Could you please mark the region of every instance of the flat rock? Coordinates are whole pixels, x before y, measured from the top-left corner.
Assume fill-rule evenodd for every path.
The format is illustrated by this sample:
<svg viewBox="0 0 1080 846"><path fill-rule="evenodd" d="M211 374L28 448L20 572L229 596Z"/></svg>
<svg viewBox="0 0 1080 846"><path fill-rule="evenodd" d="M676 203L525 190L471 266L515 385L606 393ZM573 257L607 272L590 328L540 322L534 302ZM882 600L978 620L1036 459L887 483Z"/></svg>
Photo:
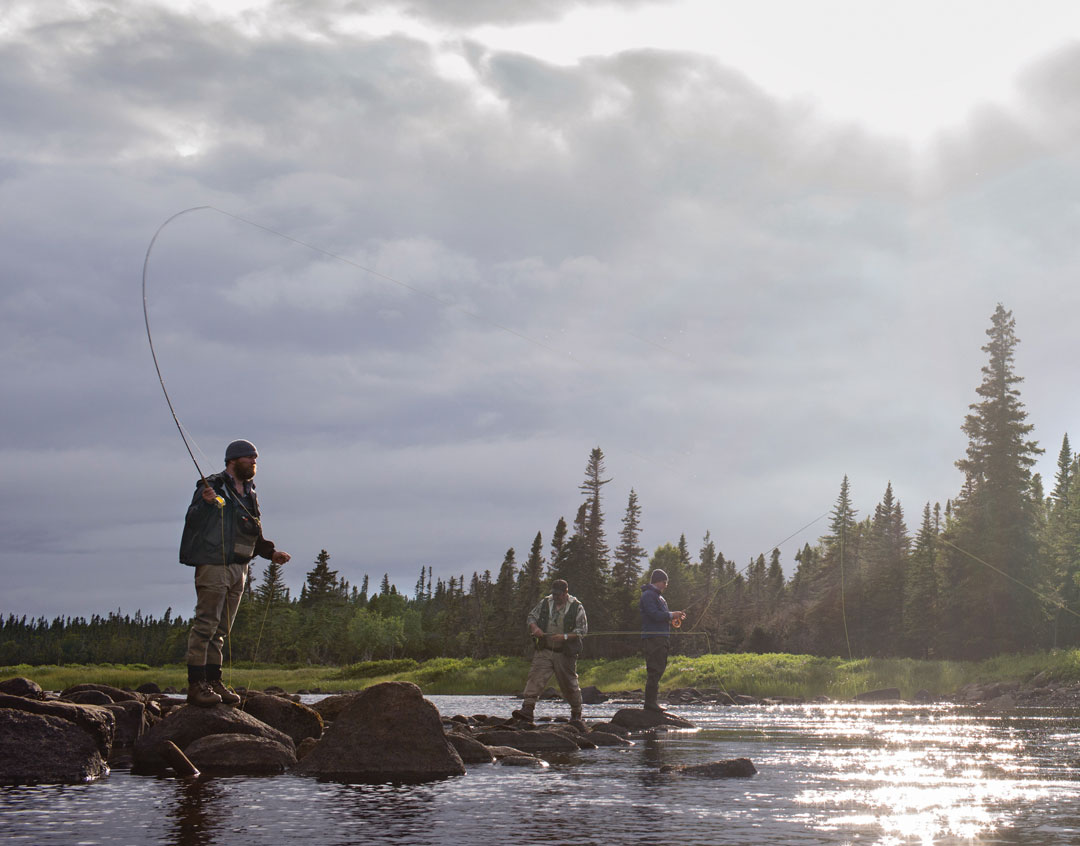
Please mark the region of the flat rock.
<svg viewBox="0 0 1080 846"><path fill-rule="evenodd" d="M324 729L323 719L319 712L308 706L282 697L252 692L245 697L241 705L242 710L269 725L285 733L297 744L309 737L317 739L321 737Z"/></svg>
<svg viewBox="0 0 1080 846"><path fill-rule="evenodd" d="M185 756L202 772L208 774L253 775L282 773L295 764L297 759L293 749L268 738L244 734L215 734L193 741L184 751Z"/></svg>
<svg viewBox="0 0 1080 846"><path fill-rule="evenodd" d="M0 784L7 785L47 783L83 783L108 774L109 769L94 736L73 721L64 718L3 707L0 711Z"/></svg>
<svg viewBox="0 0 1080 846"><path fill-rule="evenodd" d="M585 738L592 742L596 747L628 747L634 745L632 741L618 735L607 732L594 729L585 735Z"/></svg>
<svg viewBox="0 0 1080 846"><path fill-rule="evenodd" d="M737 758L696 765L678 766L668 765L660 768L661 773L676 773L684 775L709 778L727 778L750 777L757 773L756 768L748 758Z"/></svg>
<svg viewBox="0 0 1080 846"><path fill-rule="evenodd" d="M107 695L113 702L130 701L141 701L142 697L137 693L108 685L92 683L85 683L72 686L62 691L61 698L70 698L71 694L89 691L95 691Z"/></svg>
<svg viewBox="0 0 1080 846"><path fill-rule="evenodd" d="M293 742L289 736L242 711L225 705L206 707L188 705L171 711L136 742L133 757L133 770L137 772L156 772L166 770L169 765L163 749L165 741L172 741L179 749L184 750L197 739L215 734L246 734L276 741L290 749L295 749Z"/></svg>
<svg viewBox="0 0 1080 846"><path fill-rule="evenodd" d="M322 738L294 769L296 773L349 782L423 782L464 774L465 768L461 758L444 733L439 713L433 704L425 699L417 685L403 682L387 682L372 686L359 693L328 727Z"/></svg>
<svg viewBox="0 0 1080 846"><path fill-rule="evenodd" d="M552 753L575 752L579 750L577 742L559 732L545 730L523 731L492 730L478 733L475 738L486 746L512 746L525 752L543 752Z"/></svg>
<svg viewBox="0 0 1080 846"><path fill-rule="evenodd" d="M642 709L623 708L617 711L611 719L612 723L630 730L643 730L661 727L688 728L695 728L694 724L689 721L668 712L660 712Z"/></svg>

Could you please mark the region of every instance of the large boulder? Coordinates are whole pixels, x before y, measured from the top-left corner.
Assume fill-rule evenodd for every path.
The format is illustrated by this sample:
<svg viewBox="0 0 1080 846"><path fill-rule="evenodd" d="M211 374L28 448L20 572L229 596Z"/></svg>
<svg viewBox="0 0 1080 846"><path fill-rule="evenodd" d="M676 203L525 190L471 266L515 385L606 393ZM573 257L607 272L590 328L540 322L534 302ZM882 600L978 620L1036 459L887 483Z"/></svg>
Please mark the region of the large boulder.
<svg viewBox="0 0 1080 846"><path fill-rule="evenodd" d="M0 681L0 693L34 699L45 699L45 694L41 687L35 682L24 677L14 677Z"/></svg>
<svg viewBox="0 0 1080 846"><path fill-rule="evenodd" d="M293 768L297 773L350 782L424 782L462 774L466 771L461 758L444 733L440 716L435 706L424 698L418 686L404 682L387 682L372 686L359 693L328 727L318 745Z"/></svg>
<svg viewBox="0 0 1080 846"><path fill-rule="evenodd" d="M581 688L582 702L587 705L592 705L601 704L608 701L609 697L600 691L598 687L592 685Z"/></svg>
<svg viewBox="0 0 1080 846"><path fill-rule="evenodd" d="M0 708L0 784L6 785L40 783L82 783L107 774L109 770L95 737L72 720L10 708Z"/></svg>
<svg viewBox="0 0 1080 846"><path fill-rule="evenodd" d="M225 705L206 707L189 705L172 710L136 742L133 759L133 770L137 772L160 772L170 767L164 748L166 741L172 741L179 749L184 750L197 739L215 734L244 734L274 740L295 753L295 746L289 736L242 711Z"/></svg>
<svg viewBox="0 0 1080 846"><path fill-rule="evenodd" d="M524 752L551 753L577 752L579 748L578 743L561 732L544 730L526 731L492 730L482 732L476 735L476 739L487 746L511 746Z"/></svg>
<svg viewBox="0 0 1080 846"><path fill-rule="evenodd" d="M694 724L669 712L665 712L642 709L623 708L617 711L611 719L611 723L632 731L652 729L660 727L685 728L695 728Z"/></svg>
<svg viewBox="0 0 1080 846"><path fill-rule="evenodd" d="M74 724L91 737L103 760L109 760L116 729L115 715L105 707L94 705L82 705L57 701L44 701L15 696L0 694L0 711L8 709L63 719Z"/></svg>
<svg viewBox="0 0 1080 846"><path fill-rule="evenodd" d="M287 734L297 744L309 737L317 739L321 737L324 727L323 720L319 712L310 707L283 697L252 692L244 698L241 706L244 711L265 723Z"/></svg>
<svg viewBox="0 0 1080 846"><path fill-rule="evenodd" d="M206 774L231 775L255 775L283 773L297 761L295 750L268 738L244 734L214 734L195 740L183 750L185 755L197 769Z"/></svg>

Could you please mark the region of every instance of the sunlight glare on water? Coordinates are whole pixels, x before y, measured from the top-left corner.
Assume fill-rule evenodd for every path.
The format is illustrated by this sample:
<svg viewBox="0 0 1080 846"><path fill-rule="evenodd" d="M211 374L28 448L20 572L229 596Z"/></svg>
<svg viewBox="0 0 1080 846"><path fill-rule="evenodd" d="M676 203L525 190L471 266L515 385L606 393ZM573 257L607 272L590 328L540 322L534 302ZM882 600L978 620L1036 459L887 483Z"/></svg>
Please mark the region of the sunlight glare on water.
<svg viewBox="0 0 1080 846"><path fill-rule="evenodd" d="M120 844L202 846L218 843L243 846L296 839L339 846L453 846L483 841L623 846L659 839L680 844L883 844L1043 845L1080 843L1080 714L1037 710L1003 713L940 705L808 705L759 707L683 706L672 710L698 724L699 730L639 735L631 748L608 747L552 756L546 771L473 764L465 776L423 785L347 785L294 776L209 778L189 782L167 777L139 777L122 770L89 785L0 788L0 842L52 846ZM691 765L738 757L751 758L759 773L750 779L714 780L659 772L661 765ZM432 697L442 714L507 714L516 701L507 697ZM586 720L609 718L618 705L587 706ZM565 715L565 705L544 702L539 715Z"/></svg>

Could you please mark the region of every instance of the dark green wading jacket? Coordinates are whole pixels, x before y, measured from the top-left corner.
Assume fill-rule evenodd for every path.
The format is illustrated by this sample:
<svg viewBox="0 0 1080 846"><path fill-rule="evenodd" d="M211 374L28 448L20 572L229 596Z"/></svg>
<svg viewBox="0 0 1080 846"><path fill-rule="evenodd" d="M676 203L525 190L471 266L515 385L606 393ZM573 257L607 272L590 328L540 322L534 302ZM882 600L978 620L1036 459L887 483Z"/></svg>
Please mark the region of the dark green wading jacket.
<svg viewBox="0 0 1080 846"><path fill-rule="evenodd" d="M256 493L252 484L248 503L242 504L231 484L231 478L222 472L206 476L206 480L225 501L223 508L209 503L202 498L202 479L196 483L196 489L186 514L179 555L180 562L188 566L238 564L246 564L256 555L269 560L275 551L274 543L263 538ZM251 555L245 555L242 551L253 546Z"/></svg>

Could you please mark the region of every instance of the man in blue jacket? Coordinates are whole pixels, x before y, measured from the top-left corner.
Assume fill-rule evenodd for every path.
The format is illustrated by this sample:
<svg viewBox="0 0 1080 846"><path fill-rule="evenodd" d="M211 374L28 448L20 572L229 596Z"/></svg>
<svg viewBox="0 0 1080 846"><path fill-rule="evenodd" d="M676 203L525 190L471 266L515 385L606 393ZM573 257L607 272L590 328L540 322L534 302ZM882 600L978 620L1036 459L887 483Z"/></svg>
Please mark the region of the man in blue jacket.
<svg viewBox="0 0 1080 846"><path fill-rule="evenodd" d="M639 604L642 618L642 644L647 673L644 708L648 710L662 712L657 700L660 680L666 669L670 647L670 629L672 620L680 622L687 616L684 611L669 611L666 601L662 595L668 584L668 577L665 571L656 568L652 573L649 584L642 586Z"/></svg>
<svg viewBox="0 0 1080 846"><path fill-rule="evenodd" d="M254 482L258 455L255 446L248 440L236 440L226 448L224 471L199 480L186 515L179 556L182 563L193 567L197 599L195 614L189 635L186 662L188 666L188 702L199 706L238 705L241 698L225 687L222 681L223 645L233 623L249 574L249 561L256 555L283 565L290 560L289 554L277 549L263 534Z"/></svg>

